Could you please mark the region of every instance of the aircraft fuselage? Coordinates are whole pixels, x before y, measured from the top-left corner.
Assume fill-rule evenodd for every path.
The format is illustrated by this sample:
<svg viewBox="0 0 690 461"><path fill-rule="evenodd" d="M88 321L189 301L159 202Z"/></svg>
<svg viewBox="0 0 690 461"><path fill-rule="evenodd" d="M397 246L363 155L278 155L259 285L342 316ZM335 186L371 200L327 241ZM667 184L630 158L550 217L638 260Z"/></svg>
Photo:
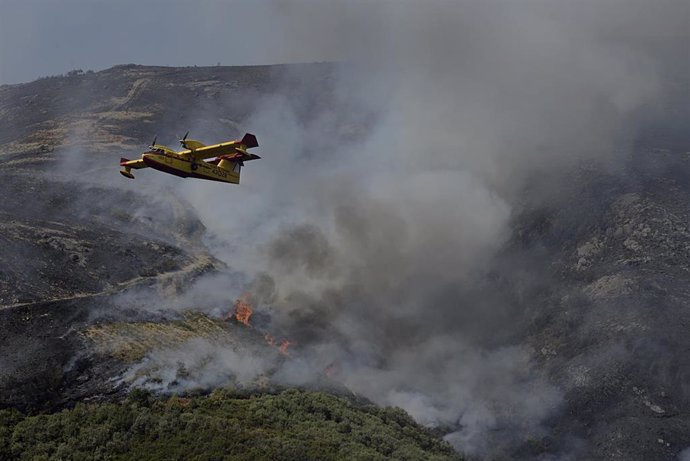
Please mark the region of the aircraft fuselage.
<svg viewBox="0 0 690 461"><path fill-rule="evenodd" d="M200 161L193 162L189 159L170 153L164 153L151 151L143 154L142 159L147 166L160 171L182 177L189 177L230 183L239 184L239 172L234 171L220 167L212 162Z"/></svg>

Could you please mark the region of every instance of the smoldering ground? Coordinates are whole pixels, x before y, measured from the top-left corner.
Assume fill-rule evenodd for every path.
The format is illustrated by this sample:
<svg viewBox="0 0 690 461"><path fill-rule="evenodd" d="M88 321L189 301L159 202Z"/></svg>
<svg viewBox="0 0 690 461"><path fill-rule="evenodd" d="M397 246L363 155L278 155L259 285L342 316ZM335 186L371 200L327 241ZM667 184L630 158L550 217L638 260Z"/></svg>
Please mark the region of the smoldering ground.
<svg viewBox="0 0 690 461"><path fill-rule="evenodd" d="M252 294L272 310L271 327L288 332L299 346L300 358L286 363L274 377L288 384L307 384L335 362L341 380L351 389L381 404L401 406L422 423L450 428L448 439L462 452L494 456L528 437L548 434L547 419L558 410L563 393L538 370L531 350L520 342L524 299L520 296L548 274L527 255L522 261L504 259L503 251L512 235L511 222L523 202L560 204L572 171L581 164L615 173L634 140L642 112L652 111L667 90L663 76L664 65L647 47L649 38L682 36L683 1L651 5L645 2L351 2L272 3L265 18L269 32L258 44L279 35L286 59L307 55L349 60L335 67L329 104L308 103L286 90L256 97L246 127L260 138L262 160L246 165L241 186L228 192L224 185L185 182L177 193L191 203L208 230L207 244L232 268L264 282ZM217 299L239 295L225 283L207 284ZM300 78L299 69L286 78L285 89ZM219 369L233 371L233 361L225 361ZM208 383L207 366L198 381ZM510 286L501 286L502 277L511 279ZM185 382L194 384L193 372Z"/></svg>

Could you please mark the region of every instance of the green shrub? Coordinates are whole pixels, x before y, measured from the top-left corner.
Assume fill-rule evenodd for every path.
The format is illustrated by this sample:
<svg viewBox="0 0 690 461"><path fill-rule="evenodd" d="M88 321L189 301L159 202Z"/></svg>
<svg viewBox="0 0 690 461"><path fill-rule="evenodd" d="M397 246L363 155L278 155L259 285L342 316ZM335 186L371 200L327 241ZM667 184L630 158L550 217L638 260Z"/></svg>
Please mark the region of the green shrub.
<svg viewBox="0 0 690 461"><path fill-rule="evenodd" d="M442 460L461 459L448 445L417 424L402 410L356 405L345 399L324 393L288 390L276 395L241 394L228 390L216 390L210 396L176 397L157 399L147 392L135 391L121 404L79 404L73 409L52 414L26 417L13 410L0 410L0 459L35 460L187 460L349 460Z"/></svg>

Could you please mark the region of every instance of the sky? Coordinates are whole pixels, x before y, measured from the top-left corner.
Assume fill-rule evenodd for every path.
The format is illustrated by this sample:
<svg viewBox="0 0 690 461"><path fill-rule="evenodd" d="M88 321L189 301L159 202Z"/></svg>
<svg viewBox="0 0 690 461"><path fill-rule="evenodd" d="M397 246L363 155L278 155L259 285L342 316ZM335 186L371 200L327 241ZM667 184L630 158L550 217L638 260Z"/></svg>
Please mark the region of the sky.
<svg viewBox="0 0 690 461"><path fill-rule="evenodd" d="M280 10L280 2L261 0L203 0L199 1L175 0L107 0L0 0L0 85L31 81L39 77L61 74L73 69L100 70L119 64L137 64L179 66L198 65L238 65L312 61L333 58L286 49L273 20L267 23L266 18Z"/></svg>

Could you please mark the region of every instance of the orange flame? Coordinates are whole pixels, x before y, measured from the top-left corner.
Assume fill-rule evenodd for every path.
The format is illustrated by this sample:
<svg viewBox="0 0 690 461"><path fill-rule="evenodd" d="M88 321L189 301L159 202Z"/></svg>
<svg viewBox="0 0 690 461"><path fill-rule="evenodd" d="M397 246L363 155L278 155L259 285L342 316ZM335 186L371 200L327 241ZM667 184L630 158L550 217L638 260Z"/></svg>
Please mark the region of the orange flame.
<svg viewBox="0 0 690 461"><path fill-rule="evenodd" d="M266 343L271 346L278 348L280 353L286 356L289 356L288 349L292 342L286 339L284 339L279 343L270 333L266 333L264 336Z"/></svg>
<svg viewBox="0 0 690 461"><path fill-rule="evenodd" d="M248 301L249 294L245 293L240 298L235 301L234 306L234 316L236 320L246 326L250 326L249 321L253 311Z"/></svg>
<svg viewBox="0 0 690 461"><path fill-rule="evenodd" d="M250 326L249 320L253 312L253 310L249 301L250 293L244 293L241 297L236 300L234 304L234 313L227 316L226 319L234 316L237 321L248 327ZM286 356L290 356L288 349L293 343L285 338L279 342L269 333L265 333L264 338L267 344L274 347L277 347L280 353Z"/></svg>
<svg viewBox="0 0 690 461"><path fill-rule="evenodd" d="M329 378L334 377L332 376L339 372L339 366L337 362L334 361L325 368L324 371L325 375Z"/></svg>
<svg viewBox="0 0 690 461"><path fill-rule="evenodd" d="M288 351L288 347L292 344L289 340L285 339L280 343L279 349L280 353L287 356L289 355Z"/></svg>

